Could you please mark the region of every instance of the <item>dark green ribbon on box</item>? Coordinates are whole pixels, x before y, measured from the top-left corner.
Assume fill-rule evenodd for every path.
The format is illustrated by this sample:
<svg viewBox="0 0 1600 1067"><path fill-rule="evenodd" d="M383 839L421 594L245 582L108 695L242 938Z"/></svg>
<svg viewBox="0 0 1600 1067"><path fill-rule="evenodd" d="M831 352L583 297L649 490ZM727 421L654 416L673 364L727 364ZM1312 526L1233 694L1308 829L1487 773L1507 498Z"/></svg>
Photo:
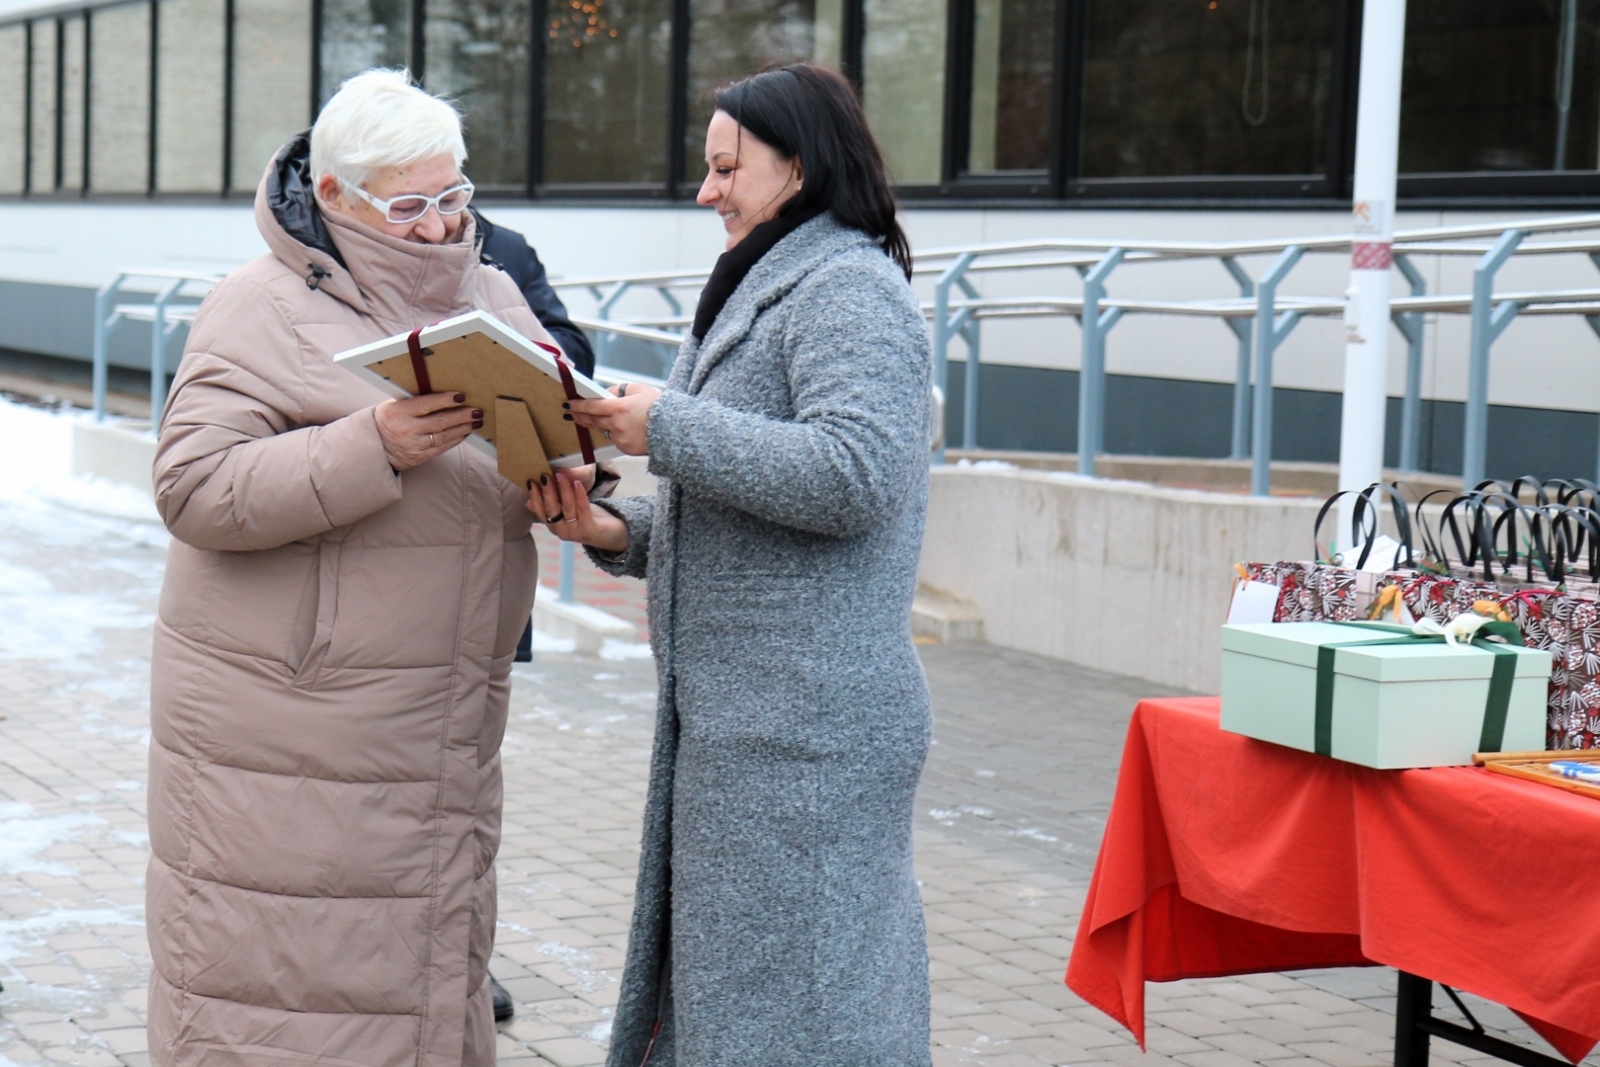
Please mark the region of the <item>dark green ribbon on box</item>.
<svg viewBox="0 0 1600 1067"><path fill-rule="evenodd" d="M1510 646L1487 641L1491 633L1505 637L1509 644L1522 645L1520 630L1513 624L1490 621L1472 638L1471 647L1494 654L1478 751L1501 752L1516 669L1516 654ZM1378 641L1329 642L1318 646L1314 730L1314 752L1331 757L1335 676L1334 666L1337 649L1447 641L1443 634L1418 634L1407 627L1383 623L1334 622L1368 631L1383 630L1401 635L1394 639Z"/></svg>

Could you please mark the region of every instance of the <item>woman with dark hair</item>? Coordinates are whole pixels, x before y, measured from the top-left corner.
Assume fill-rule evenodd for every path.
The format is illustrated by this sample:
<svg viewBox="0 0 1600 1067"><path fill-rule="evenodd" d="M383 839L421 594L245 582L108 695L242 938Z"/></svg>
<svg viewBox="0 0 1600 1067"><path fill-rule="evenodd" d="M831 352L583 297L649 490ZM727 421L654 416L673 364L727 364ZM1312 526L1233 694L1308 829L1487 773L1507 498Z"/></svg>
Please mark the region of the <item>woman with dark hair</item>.
<svg viewBox="0 0 1600 1067"><path fill-rule="evenodd" d="M931 355L921 313L907 282L911 260L879 154L850 86L836 74L803 63L767 71L719 90L705 145L709 170L698 201L719 211L728 237L664 391L630 386L603 400L572 402L573 417L631 454L645 454L661 485L656 497L588 502L588 476L561 475L529 504L562 538L587 544L594 559L611 573L647 577L660 697L636 904L609 1062L617 1067L926 1067L930 1063L927 955L922 909L912 862L912 802L931 736L928 695L909 625L927 497Z"/></svg>

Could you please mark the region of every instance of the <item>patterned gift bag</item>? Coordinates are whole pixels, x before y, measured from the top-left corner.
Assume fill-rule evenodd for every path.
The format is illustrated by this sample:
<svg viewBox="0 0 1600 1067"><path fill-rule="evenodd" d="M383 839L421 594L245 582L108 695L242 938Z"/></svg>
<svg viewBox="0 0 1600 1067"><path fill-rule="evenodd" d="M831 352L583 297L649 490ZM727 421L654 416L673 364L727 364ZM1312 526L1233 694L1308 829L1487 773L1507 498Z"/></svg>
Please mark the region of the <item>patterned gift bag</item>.
<svg viewBox="0 0 1600 1067"><path fill-rule="evenodd" d="M1526 646L1546 650L1552 654L1552 672L1548 695L1547 749L1595 748L1600 725L1600 599L1551 588L1532 588L1509 592L1482 580L1431 574L1396 574L1387 577L1400 587L1407 608L1416 619L1429 618L1442 624L1486 600L1501 606L1520 629Z"/></svg>
<svg viewBox="0 0 1600 1067"><path fill-rule="evenodd" d="M1360 618L1377 587L1377 575L1310 561L1282 561L1275 563L1246 563L1238 565L1248 580L1278 585L1280 592L1273 622L1329 621L1347 621Z"/></svg>
<svg viewBox="0 0 1600 1067"><path fill-rule="evenodd" d="M1556 659L1552 674L1548 749L1575 749L1600 747L1600 636L1600 600L1590 593L1586 595L1563 595L1550 612L1551 650L1556 651L1558 633L1561 656Z"/></svg>

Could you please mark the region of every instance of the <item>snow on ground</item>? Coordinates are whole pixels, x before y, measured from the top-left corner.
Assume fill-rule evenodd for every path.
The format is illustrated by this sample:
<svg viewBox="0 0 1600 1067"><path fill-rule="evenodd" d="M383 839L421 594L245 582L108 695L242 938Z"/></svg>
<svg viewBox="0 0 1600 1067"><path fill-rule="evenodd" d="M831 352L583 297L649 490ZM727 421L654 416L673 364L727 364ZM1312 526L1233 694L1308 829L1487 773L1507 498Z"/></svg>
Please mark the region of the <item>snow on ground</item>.
<svg viewBox="0 0 1600 1067"><path fill-rule="evenodd" d="M148 628L152 620L149 609L163 573L160 552L169 539L148 493L99 478L73 475L70 469L72 424L87 414L40 409L0 400L0 599L0 658L54 661L71 669L90 669L101 645L100 630Z"/></svg>
<svg viewBox="0 0 1600 1067"><path fill-rule="evenodd" d="M148 492L92 476L71 474L71 439L73 422L91 419L90 414L73 409L51 410L0 400L0 487L0 500L12 505L31 506L57 505L96 516L159 525L160 519Z"/></svg>

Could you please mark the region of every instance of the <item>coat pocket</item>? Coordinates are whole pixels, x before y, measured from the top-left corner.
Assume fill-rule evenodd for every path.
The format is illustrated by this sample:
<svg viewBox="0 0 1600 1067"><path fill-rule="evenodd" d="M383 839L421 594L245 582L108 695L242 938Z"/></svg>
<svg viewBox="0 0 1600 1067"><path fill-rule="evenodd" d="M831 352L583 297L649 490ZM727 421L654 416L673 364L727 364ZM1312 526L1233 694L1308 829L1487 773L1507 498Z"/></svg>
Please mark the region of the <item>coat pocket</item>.
<svg viewBox="0 0 1600 1067"><path fill-rule="evenodd" d="M307 689L315 685L330 647L337 613L339 568L342 546L341 542L325 540L319 544L319 558L314 580L302 602L301 619L310 617L314 620L309 627L309 638L303 639L304 624L297 626L290 664L294 672L291 684L294 688Z"/></svg>

